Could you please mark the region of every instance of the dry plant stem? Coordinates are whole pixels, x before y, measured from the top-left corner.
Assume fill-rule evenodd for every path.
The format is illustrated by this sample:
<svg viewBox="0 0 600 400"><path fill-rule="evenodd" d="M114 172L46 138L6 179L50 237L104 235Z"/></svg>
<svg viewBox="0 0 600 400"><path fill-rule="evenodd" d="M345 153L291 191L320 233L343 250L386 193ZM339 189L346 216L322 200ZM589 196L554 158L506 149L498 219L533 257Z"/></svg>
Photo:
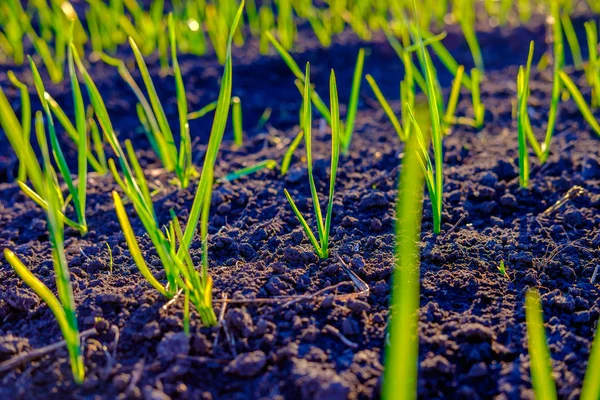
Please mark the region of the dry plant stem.
<svg viewBox="0 0 600 400"><path fill-rule="evenodd" d="M42 357L61 348L66 346L66 340L62 340L57 342L21 355L16 356L10 359L0 363L0 374L13 369L23 364ZM96 328L91 328L91 329L84 331L79 334L80 340L84 340L86 337L97 333Z"/></svg>

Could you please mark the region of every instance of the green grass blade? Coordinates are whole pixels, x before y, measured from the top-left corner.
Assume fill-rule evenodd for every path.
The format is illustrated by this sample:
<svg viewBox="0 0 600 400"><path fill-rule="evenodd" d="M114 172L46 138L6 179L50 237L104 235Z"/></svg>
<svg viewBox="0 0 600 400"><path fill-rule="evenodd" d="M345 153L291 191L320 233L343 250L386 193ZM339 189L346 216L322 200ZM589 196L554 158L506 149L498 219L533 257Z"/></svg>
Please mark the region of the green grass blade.
<svg viewBox="0 0 600 400"><path fill-rule="evenodd" d="M313 174L312 151L312 105L311 100L310 69L310 65L307 61L305 74L306 78L306 81L303 100L303 122L307 163L307 167L312 199L315 213L315 218L322 247L325 231L320 204Z"/></svg>
<svg viewBox="0 0 600 400"><path fill-rule="evenodd" d="M480 89L481 77L481 73L479 69L475 68L471 70L472 88L471 92L472 94L472 100L474 112L474 118L477 129L481 129L483 125L485 112L485 107L481 101Z"/></svg>
<svg viewBox="0 0 600 400"><path fill-rule="evenodd" d="M436 75L432 65L429 61L429 55L425 53L425 49L419 29L415 1L413 0L413 7L416 23L416 40L419 44L420 49L419 56L419 60L424 73L427 86L427 95L430 115L432 134L432 141L434 153L435 165L435 203L436 211L440 217L440 220L434 222L434 233L439 234L441 230L442 200L443 198L443 158L442 135L441 124L434 79Z"/></svg>
<svg viewBox="0 0 600 400"><path fill-rule="evenodd" d="M335 74L332 68L330 76L330 103L332 127L331 126L332 136L332 152L331 157L329 195L325 223L325 230L324 235L321 239L322 247L322 258L328 257L329 239L331 221L333 217L333 209L334 191L338 165L339 157L341 130L339 107L338 93Z"/></svg>
<svg viewBox="0 0 600 400"><path fill-rule="evenodd" d="M21 128L24 141L29 142L31 131L31 122L32 116L30 98L27 86L18 80L12 70L7 72L7 76L13 85L19 89L21 101ZM23 181L26 180L27 174L26 165L19 162L18 179ZM7 112L11 112L8 109Z"/></svg>
<svg viewBox="0 0 600 400"><path fill-rule="evenodd" d="M179 167L177 170L180 183L185 189L189 183L189 178L192 174L192 168L191 140L189 132L189 126L187 118L188 113L188 109L185 89L181 72L177 57L177 47L173 14L169 13L168 19L169 41L170 41L172 65L176 84L176 93L180 130L180 144L178 158L176 158Z"/></svg>
<svg viewBox="0 0 600 400"><path fill-rule="evenodd" d="M71 47L68 47L68 53L67 57L73 97L76 125L79 136L79 141L77 142L78 172L77 176L78 178L77 191L78 195L76 205L79 209L77 214L84 218L79 222L85 225L85 216L87 180L88 137L87 133L85 109L80 87L75 70L73 56Z"/></svg>
<svg viewBox="0 0 600 400"><path fill-rule="evenodd" d="M452 86L448 101L444 118L444 122L451 124L455 119L456 110L463 76L464 76L464 66L460 65L457 69L455 77Z"/></svg>
<svg viewBox="0 0 600 400"><path fill-rule="evenodd" d="M200 109L196 111L192 112L188 114L188 120L192 120L200 118L212 111L216 109L217 105L217 101L213 101Z"/></svg>
<svg viewBox="0 0 600 400"><path fill-rule="evenodd" d="M165 168L171 171L175 169L177 157L177 150L171 130L162 105L160 101L148 69L141 52L135 41L130 36L129 42L146 88L151 106L155 116L160 130L165 140L165 148L161 149L161 153L165 158Z"/></svg>
<svg viewBox="0 0 600 400"><path fill-rule="evenodd" d="M304 136L304 131L301 129L290 145L283 158L281 164L281 176L285 175L289 169L290 163L291 163L291 159L295 151L301 142Z"/></svg>
<svg viewBox="0 0 600 400"><path fill-rule="evenodd" d="M552 374L552 362L549 349L546 340L540 297L536 290L529 290L526 295L526 319L528 343L528 349L530 357L530 366L532 385L536 399L553 400L557 399L556 387Z"/></svg>
<svg viewBox="0 0 600 400"><path fill-rule="evenodd" d="M85 204L82 204L79 198L79 193L74 184L65 157L59 144L54 125L52 114L48 105L45 89L39 72L33 60L28 56L29 61L34 80L35 87L45 112L48 123L49 136L53 154L60 172L65 182L72 197L78 221L83 229L79 232L83 235L87 234L87 229L85 217ZM85 182L81 183L85 186Z"/></svg>
<svg viewBox="0 0 600 400"><path fill-rule="evenodd" d="M7 248L4 248L4 254L5 258L18 275L48 306L54 315L65 339L68 344L74 381L80 385L83 381L85 372L83 363L83 359L79 347L79 335L77 330L73 331L63 306L50 290L37 278L36 278L20 260L17 255ZM78 351L71 353L75 343Z"/></svg>
<svg viewBox="0 0 600 400"><path fill-rule="evenodd" d="M161 294L166 297L169 297L169 293L166 290L154 277L150 271L141 252L121 199L117 192L113 191L112 195L115 206L115 210L122 230L132 257L143 276L150 284L154 288Z"/></svg>
<svg viewBox="0 0 600 400"><path fill-rule="evenodd" d="M600 136L600 126L594 116L592 112L586 102L583 96L575 84L565 71L560 71L559 74L561 80L571 95L573 99L577 105L584 118L596 133L596 134Z"/></svg>
<svg viewBox="0 0 600 400"><path fill-rule="evenodd" d="M582 71L584 65L581 50L577 36L571 20L567 13L565 13L560 16L560 21L564 30L566 38L570 48L575 68Z"/></svg>
<svg viewBox="0 0 600 400"><path fill-rule="evenodd" d="M347 110L345 125L345 131L342 138L343 146L343 153L347 154L349 150L353 133L355 120L357 111L364 64L365 52L364 48L361 48L358 54L354 72L350 98ZM333 122L333 116L332 117L332 124ZM330 111L333 114L333 110Z"/></svg>
<svg viewBox="0 0 600 400"><path fill-rule="evenodd" d="M321 247L317 239L311 230L308 224L304 218L295 204L292 198L287 189L284 189L284 193L294 213L301 224L306 234L313 245L317 254L321 255Z"/></svg>
<svg viewBox="0 0 600 400"><path fill-rule="evenodd" d="M456 77L459 68L459 64L456 60L443 44L441 41L436 41L431 43L431 47L436 54L439 59L449 72ZM462 85L470 91L472 87L472 82L468 75L463 74L462 79ZM423 32L423 37L426 39L432 38L432 34L428 32Z"/></svg>
<svg viewBox="0 0 600 400"><path fill-rule="evenodd" d="M423 176L417 164L418 145L413 134L405 150L398 190L397 211L395 254L396 267L392 281L393 283L388 332L389 340L385 352L385 364L382 393L382 400L402 399L409 400L417 398L418 376L418 357L419 339L418 328L419 314L420 250L419 246L421 227L423 192Z"/></svg>
<svg viewBox="0 0 600 400"><path fill-rule="evenodd" d="M192 240L198 224L202 207L203 195L199 189L206 186L206 182L209 174L212 175L214 167L226 126L230 106L232 85L232 72L231 49L234 34L241 18L244 6L244 1L242 0L239 7L232 24L228 40L225 64L221 86L217 102L217 106L206 154L203 166L202 173L198 187L190 213L183 240L184 247L188 248Z"/></svg>
<svg viewBox="0 0 600 400"><path fill-rule="evenodd" d="M224 182L229 182L254 173L266 168L270 170L274 169L277 165L277 161L270 159L264 160L257 163L232 172L221 178L217 182L221 183Z"/></svg>
<svg viewBox="0 0 600 400"><path fill-rule="evenodd" d="M367 74L366 79L374 93L376 97L393 126L401 141L405 142L406 137L398 119L395 114L388 102L383 95L379 87L373 77L369 74Z"/></svg>
<svg viewBox="0 0 600 400"><path fill-rule="evenodd" d="M600 380L597 379L597 373L600 369L600 335L598 327L596 327L596 332L591 348L582 388L580 399L583 400L597 400L600 396Z"/></svg>
<svg viewBox="0 0 600 400"><path fill-rule="evenodd" d="M239 147L243 146L243 139L242 116L242 107L240 98L235 95L232 99L232 120L234 140L235 145Z"/></svg>

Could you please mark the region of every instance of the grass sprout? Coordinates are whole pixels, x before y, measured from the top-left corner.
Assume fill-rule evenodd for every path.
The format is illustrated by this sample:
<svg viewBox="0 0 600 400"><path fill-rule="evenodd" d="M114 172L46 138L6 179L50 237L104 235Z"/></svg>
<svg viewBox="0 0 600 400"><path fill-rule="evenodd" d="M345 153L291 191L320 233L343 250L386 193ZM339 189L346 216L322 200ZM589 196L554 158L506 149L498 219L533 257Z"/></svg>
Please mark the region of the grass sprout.
<svg viewBox="0 0 600 400"><path fill-rule="evenodd" d="M439 234L441 231L442 213L443 193L443 160L442 131L440 113L438 106L438 98L436 92L435 75L435 71L428 54L426 52L420 32L417 20L415 32L415 40L419 45L419 61L424 74L427 86L427 96L431 126L431 141L433 148L435 168L429 155L429 148L428 141L426 141L410 107L408 109L415 130L420 148L419 158L424 174L431 202L434 225L434 233ZM416 19L416 7L413 1L413 5Z"/></svg>
<svg viewBox="0 0 600 400"><path fill-rule="evenodd" d="M58 295L58 299L39 279L38 280L20 260L17 255L8 249L3 250L5 257L11 266L19 276L46 303L54 314L66 342L74 381L79 384L83 382L85 373L77 321L73 291L71 286L68 265L65 254L64 243L64 224L62 210L63 204L62 195L55 171L51 163L49 150L46 141L41 111L36 116L36 134L42 151L43 163L43 191L37 194L46 201L47 220L50 240L52 245L52 255ZM46 113L49 114L49 110L46 106Z"/></svg>
<svg viewBox="0 0 600 400"><path fill-rule="evenodd" d="M323 221L322 213L317 191L313 176L312 155L312 124L310 72L310 63L306 64L306 83L304 88L303 107L303 122L308 174L317 226L318 238L313 233L307 222L298 209L287 189L284 189L285 196L320 258L327 258L329 255L329 236L332 217L334 190L339 157L340 139L339 107L335 74L332 69L330 76L330 97L332 132L332 141L331 166L329 192L329 196L325 220Z"/></svg>

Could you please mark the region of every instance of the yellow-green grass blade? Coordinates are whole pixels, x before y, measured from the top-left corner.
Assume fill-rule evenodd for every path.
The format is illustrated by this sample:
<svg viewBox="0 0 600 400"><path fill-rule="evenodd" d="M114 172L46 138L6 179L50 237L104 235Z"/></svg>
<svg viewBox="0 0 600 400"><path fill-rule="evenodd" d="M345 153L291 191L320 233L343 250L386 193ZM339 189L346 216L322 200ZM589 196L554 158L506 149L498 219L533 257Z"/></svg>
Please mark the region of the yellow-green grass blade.
<svg viewBox="0 0 600 400"><path fill-rule="evenodd" d="M165 297L169 297L169 294L166 290L154 277L150 271L141 252L121 199L117 192L113 191L112 195L118 219L132 257L145 279L160 293Z"/></svg>
<svg viewBox="0 0 600 400"><path fill-rule="evenodd" d="M373 77L369 74L366 74L366 79L374 93L377 99L381 105L384 111L390 120L400 140L404 142L406 138L405 134L398 119L395 114L388 102L383 95L379 87Z"/></svg>
<svg viewBox="0 0 600 400"><path fill-rule="evenodd" d="M579 108L579 109L587 123L589 124L596 133L596 134L600 136L600 125L595 118L592 112L586 102L583 96L573 81L566 72L560 70L559 75L561 80L571 95L571 96Z"/></svg>
<svg viewBox="0 0 600 400"><path fill-rule="evenodd" d="M299 221L305 232L312 244L316 252L319 256L321 253L321 247L317 239L311 230L307 222L302 215L296 205L288 191L284 188L284 193L295 215Z"/></svg>
<svg viewBox="0 0 600 400"><path fill-rule="evenodd" d="M13 85L19 89L21 101L21 128L24 141L29 142L31 131L31 119L32 119L30 98L27 86L16 78L15 73L11 70L7 72L7 76ZM27 173L25 164L19 162L18 180L26 180Z"/></svg>
<svg viewBox="0 0 600 400"><path fill-rule="evenodd" d="M140 190L139 193L135 194L141 200L144 207L153 218L156 219L155 211L152 205L152 201L149 188L142 169L136 156L135 151L132 145L130 140L126 140L125 144L127 153L129 160L131 166L135 175L135 179L137 186Z"/></svg>
<svg viewBox="0 0 600 400"><path fill-rule="evenodd" d="M291 163L291 159L295 151L302 141L304 135L304 131L300 130L288 148L282 160L281 165L281 176L285 175L289 169L290 163Z"/></svg>
<svg viewBox="0 0 600 400"><path fill-rule="evenodd" d="M558 107L560 99L560 95L562 90L562 83L559 74L562 70L564 66L564 56L563 31L561 27L560 8L558 2L551 2L550 7L552 16L554 21L553 30L554 42L553 49L554 53L553 78L553 84L548 122L544 141L542 145L542 154L536 153L542 163L546 162L550 152L550 145L554 132L558 114Z"/></svg>
<svg viewBox="0 0 600 400"><path fill-rule="evenodd" d="M600 369L600 333L597 326L594 339L591 347L581 393L580 400L597 400L600 396L600 380L598 378L597 374Z"/></svg>
<svg viewBox="0 0 600 400"><path fill-rule="evenodd" d="M79 133L62 108L50 94L46 93L45 96L48 104L54 115L69 137L75 144L79 144ZM106 166L103 167L100 161L96 159L92 153L88 151L87 158L91 167L96 171L100 173L106 172ZM102 154L105 152L102 148ZM96 152L99 149L95 148Z"/></svg>
<svg viewBox="0 0 600 400"><path fill-rule="evenodd" d="M4 248L4 254L5 258L18 275L48 306L54 315L64 337L66 342L69 343L69 352L71 361L71 365L74 381L79 384L83 382L85 371L81 352L72 353L74 343L79 343L79 335L77 330L73 331L63 307L54 294L37 278L28 269L20 260L17 255L7 248Z"/></svg>
<svg viewBox="0 0 600 400"><path fill-rule="evenodd" d="M388 326L389 340L385 352L385 364L382 393L382 400L402 399L409 400L417 398L418 375L418 357L419 337L418 333L420 278L420 241L423 194L423 176L419 168L417 155L419 151L415 136L412 135L405 149L398 189L396 233L395 254L396 267L392 281L391 307Z"/></svg>
<svg viewBox="0 0 600 400"><path fill-rule="evenodd" d="M439 234L441 230L442 200L443 200L443 157L442 136L441 123L437 99L434 79L436 79L433 65L430 63L429 54L426 54L419 28L415 1L413 0L413 8L416 21L416 40L419 44L420 49L419 56L419 60L424 73L427 86L427 94L431 124L432 134L432 141L434 153L435 165L435 212L440 216L439 220L434 220L434 233Z"/></svg>
<svg viewBox="0 0 600 400"><path fill-rule="evenodd" d="M242 0L239 7L232 24L228 39L225 65L214 118L209 141L198 188L205 187L208 176L213 174L214 166L222 140L227 122L231 99L232 81L232 71L231 48L234 33L238 25L241 18L244 6L244 1ZM204 195L198 190L197 190L184 234L183 246L188 248L195 233L200 217Z"/></svg>
<svg viewBox="0 0 600 400"><path fill-rule="evenodd" d="M575 68L582 71L584 65L581 50L577 36L571 20L567 13L563 13L560 17L560 22L564 30L565 36L569 45Z"/></svg>
<svg viewBox="0 0 600 400"><path fill-rule="evenodd" d="M403 62L405 70L411 70L413 75L414 80L419 86L424 93L426 90L426 85L425 80L423 76L415 66L410 56L400 43L388 30L384 30L384 32L388 41L398 56Z"/></svg>
<svg viewBox="0 0 600 400"><path fill-rule="evenodd" d="M85 205L79 197L79 192L75 187L65 157L59 144L54 125L52 114L48 105L46 93L41 77L37 68L30 56L28 56L29 62L37 92L45 112L48 123L48 128L52 152L57 164L59 170L64 180L73 199L74 206L79 224L84 228L79 232L83 235L87 234L87 229L85 215ZM84 187L84 191L87 181L79 181ZM79 178L87 179L87 170L85 176ZM50 183L46 180L46 184ZM58 207L62 208L62 204ZM85 146L87 147L87 141ZM51 206L49 201L50 209Z"/></svg>
<svg viewBox="0 0 600 400"><path fill-rule="evenodd" d="M176 93L180 130L180 143L179 152L177 160L178 168L176 169L179 176L180 183L184 189L188 185L192 167L191 142L187 117L188 111L187 100L180 67L177 57L177 45L173 18L173 14L169 12L168 23L169 36L171 51L171 57L176 86Z"/></svg>
<svg viewBox="0 0 600 400"><path fill-rule="evenodd" d="M107 162L106 156L104 148L104 142L100 133L98 126L93 117L88 119L88 124L90 131L91 139L94 150L96 152L98 159L99 168L95 168L91 161L90 165L99 173L103 175L108 171ZM91 151L88 158L93 158Z"/></svg>
<svg viewBox="0 0 600 400"><path fill-rule="evenodd" d="M322 257L324 258L328 257L329 239L331 221L333 217L333 209L334 191L338 165L341 140L341 129L338 94L337 85L334 71L332 68L330 76L330 100L331 118L332 124L331 128L332 134L332 152L331 157L329 195L325 223L325 230L324 235L321 239L322 247Z"/></svg>
<svg viewBox="0 0 600 400"><path fill-rule="evenodd" d="M483 59L480 48L479 43L477 39L475 31L474 24L465 21L461 21L461 27L468 45L471 51L473 60L476 68L483 74L485 71Z"/></svg>
<svg viewBox="0 0 600 400"><path fill-rule="evenodd" d="M343 148L344 154L347 154L349 150L353 133L355 120L357 112L363 69L364 66L365 52L364 48L361 48L358 53L353 78L351 89L351 93L349 101L345 124L345 131L342 138ZM333 110L331 110L332 114Z"/></svg>
<svg viewBox="0 0 600 400"><path fill-rule="evenodd" d="M100 57L102 61L117 68L117 70L122 78L132 90L139 102L136 106L136 111L140 120L146 132L149 141L154 150L167 170L172 171L174 167L168 153L163 153L169 149L165 138L161 131L155 115L150 104L142 91L133 78L127 67L123 61L109 56L101 52Z"/></svg>
<svg viewBox="0 0 600 400"><path fill-rule="evenodd" d="M529 185L529 160L527 144L528 133L532 131L529 123L529 119L527 113L527 99L529 91L529 80L534 47L534 42L531 40L527 62L525 70L521 67L519 71L517 85L518 97L517 120L518 149L519 155L520 186L526 189ZM537 140L534 138L533 142L537 144Z"/></svg>
<svg viewBox="0 0 600 400"><path fill-rule="evenodd" d="M235 95L232 99L232 120L234 140L235 145L239 147L243 146L243 139L242 116L242 107L240 98Z"/></svg>
<svg viewBox="0 0 600 400"><path fill-rule="evenodd" d="M10 103L1 87L0 88L0 125L4 131L8 139L11 146L15 152L20 163L24 165L28 176L36 192L42 192L43 188L43 180L41 167L39 163L29 140L25 140L22 127Z"/></svg>
<svg viewBox="0 0 600 400"><path fill-rule="evenodd" d="M166 148L160 150L165 158L166 163L165 168L172 171L176 167L177 153L177 149L175 145L173 136L164 111L146 64L142 55L135 41L130 36L129 41L131 47L147 91L150 103L158 124L160 130L164 138ZM160 145L160 141L156 143Z"/></svg>
<svg viewBox="0 0 600 400"><path fill-rule="evenodd" d="M528 349L530 357L530 369L533 389L536 399L542 400L553 400L557 399L556 386L552 374L552 362L549 349L547 345L540 298L537 290L529 290L526 294L526 318L528 345Z"/></svg>
<svg viewBox="0 0 600 400"><path fill-rule="evenodd" d="M455 119L456 110L458 102L462 80L464 73L464 66L460 65L457 69L456 74L452 86L448 101L444 118L444 121L449 124L452 124Z"/></svg>
<svg viewBox="0 0 600 400"><path fill-rule="evenodd" d="M459 68L459 64L456 60L443 44L441 41L433 41L430 45L433 50L442 63L450 73L456 77ZM461 82L462 82L463 86L469 90L471 90L472 86L472 82L468 75L463 74ZM431 38L432 34L428 32L422 32L423 36L426 40Z"/></svg>
<svg viewBox="0 0 600 400"><path fill-rule="evenodd" d="M204 116L210 112L216 109L217 105L217 101L212 101L214 102L209 103L200 109L196 111L192 112L188 114L188 120L193 120L198 119Z"/></svg>
<svg viewBox="0 0 600 400"><path fill-rule="evenodd" d="M473 86L471 91L472 95L472 101L474 113L474 119L477 127L479 130L483 126L485 111L485 107L481 101L480 89L481 79L481 72L478 68L471 69L471 77Z"/></svg>
<svg viewBox="0 0 600 400"><path fill-rule="evenodd" d="M303 86L306 79L300 68L289 53L274 37L270 31L265 33L271 43L295 76L302 84L300 88L302 94L304 90ZM311 98L315 106L328 123L330 123L330 112L321 98L316 91L312 91Z"/></svg>
<svg viewBox="0 0 600 400"><path fill-rule="evenodd" d="M60 209L64 203L58 181L50 160L47 144L39 139L44 135L43 129L36 129L42 150L44 161L45 189L43 193L48 204L47 216L49 236L52 246L53 264L56 277L57 292L69 326L69 335L65 336L73 373L76 382L82 381L84 373L75 307L68 266L65 254L64 243L64 225ZM41 126L41 113L37 113L36 128ZM45 106L47 115L50 113L49 108Z"/></svg>
<svg viewBox="0 0 600 400"><path fill-rule="evenodd" d="M310 65L307 61L305 74L306 78L306 82L304 90L303 107L303 123L305 135L305 144L309 182L315 215L321 247L322 248L324 235L325 231L319 198L314 179L312 157L312 104L310 100L311 96L310 73ZM323 258L321 254L319 255Z"/></svg>
<svg viewBox="0 0 600 400"><path fill-rule="evenodd" d="M82 224L85 224L85 211L87 192L86 194L87 184L87 172L88 139L85 110L83 99L79 83L77 77L75 69L72 51L70 46L67 51L68 67L71 83L71 87L73 94L74 110L77 130L79 135L79 141L77 142L78 174L77 172L78 179L77 190L78 196L76 206L79 207L79 215L83 216ZM73 35L71 31L71 43Z"/></svg>
<svg viewBox="0 0 600 400"><path fill-rule="evenodd" d="M598 44L598 33L596 24L594 20L584 23L588 46L589 61L586 70L587 79L593 90L594 97L592 102L592 106L600 107L600 61L598 57L598 52L597 48Z"/></svg>
<svg viewBox="0 0 600 400"><path fill-rule="evenodd" d="M246 167L240 169L226 175L218 180L219 183L224 182L229 182L254 173L266 168L270 170L274 169L277 165L276 161L271 159L267 159Z"/></svg>

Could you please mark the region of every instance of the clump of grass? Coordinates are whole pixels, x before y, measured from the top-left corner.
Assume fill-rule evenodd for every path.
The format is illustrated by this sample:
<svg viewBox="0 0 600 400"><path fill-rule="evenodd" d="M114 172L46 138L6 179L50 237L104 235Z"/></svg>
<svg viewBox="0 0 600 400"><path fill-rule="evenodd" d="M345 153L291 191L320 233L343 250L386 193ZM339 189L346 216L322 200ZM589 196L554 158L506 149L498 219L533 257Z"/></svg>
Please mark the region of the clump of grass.
<svg viewBox="0 0 600 400"><path fill-rule="evenodd" d="M314 247L317 254L320 258L327 258L329 255L329 236L332 217L334 190L339 157L340 137L339 106L335 74L332 69L330 76L330 95L332 138L331 169L330 175L329 196L325 221L323 221L320 203L313 175L312 156L312 110L310 76L310 64L307 63L305 72L306 82L304 86L303 109L303 123L307 163L309 181L317 226L318 236L318 240L295 204L287 189L284 190L285 195L295 214Z"/></svg>
<svg viewBox="0 0 600 400"><path fill-rule="evenodd" d="M128 160L122 160L122 165L132 165L133 175L128 167L123 170L125 179L121 179L113 161L109 161L110 168L119 185L131 201L138 216L141 220L165 269L167 284L163 285L154 277L146 263L131 226L120 196L117 192L112 192L117 214L132 256L141 273L157 291L168 298L172 298L179 288L185 292L186 302L191 301L199 312L202 322L208 326L214 326L217 322L212 305L212 279L208 273L208 217L211 203L214 165L227 122L232 86L231 43L244 6L243 1L238 10L229 39L224 72L213 125L204 165L186 228L184 233L177 217L173 215L166 231L162 232L154 210L147 183L130 142L126 142L127 156ZM190 243L199 222L202 244L202 268L200 274L194 267L189 253ZM189 333L189 310L186 314L185 330Z"/></svg>
<svg viewBox="0 0 600 400"><path fill-rule="evenodd" d="M72 287L64 247L64 229L63 216L61 211L63 204L60 187L56 177L56 173L51 163L43 125L42 115L39 111L36 115L35 129L42 152L44 166L43 191L37 194L46 202L46 206L49 235L52 246L52 254L58 297L53 294L48 287L32 274L30 270L23 264L15 253L7 248L3 250L5 258L19 276L48 306L55 316L67 345L74 381L79 384L83 382L85 373L81 348Z"/></svg>
<svg viewBox="0 0 600 400"><path fill-rule="evenodd" d="M362 47L358 53L354 70L352 83L345 124L341 129L340 134L340 141L343 154L348 154L354 129L354 124L357 112L365 57L365 51ZM281 43L280 44L271 33L267 32L266 35L268 39L290 69L297 79L296 84L301 94L303 93L305 81L307 79L293 58ZM316 108L330 126L332 125L331 116L331 112L315 89L311 89L311 99Z"/></svg>

